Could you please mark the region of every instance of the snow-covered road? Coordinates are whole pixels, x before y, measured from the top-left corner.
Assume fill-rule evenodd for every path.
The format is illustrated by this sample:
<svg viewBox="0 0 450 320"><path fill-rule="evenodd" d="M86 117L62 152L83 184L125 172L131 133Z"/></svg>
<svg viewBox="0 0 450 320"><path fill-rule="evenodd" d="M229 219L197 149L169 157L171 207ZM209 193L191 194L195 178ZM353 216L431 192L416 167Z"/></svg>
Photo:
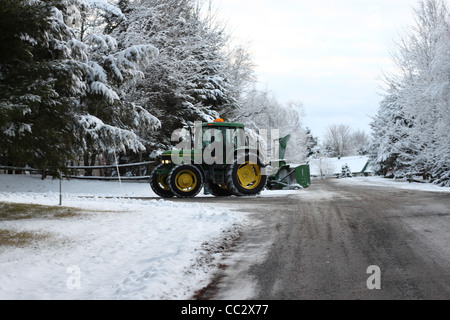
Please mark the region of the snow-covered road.
<svg viewBox="0 0 450 320"><path fill-rule="evenodd" d="M246 230L231 253L223 262L224 268L218 273L215 282L199 297L205 299L246 299L259 301L284 300L304 300L317 299L321 300L434 299L450 300L450 251L448 245L450 241L450 188L440 188L430 185L399 182L375 178L363 178L315 181L311 186L295 195L280 197L264 197L257 199L246 199L240 204L258 212L251 217L259 222L254 228ZM379 289L374 290L373 269L379 270L376 276Z"/></svg>

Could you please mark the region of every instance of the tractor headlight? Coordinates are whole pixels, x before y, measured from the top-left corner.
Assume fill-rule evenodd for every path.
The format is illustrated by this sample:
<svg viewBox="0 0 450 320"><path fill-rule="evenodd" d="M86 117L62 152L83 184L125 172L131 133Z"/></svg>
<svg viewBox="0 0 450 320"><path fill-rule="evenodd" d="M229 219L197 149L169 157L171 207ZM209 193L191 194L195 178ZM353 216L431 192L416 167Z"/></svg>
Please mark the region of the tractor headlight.
<svg viewBox="0 0 450 320"><path fill-rule="evenodd" d="M170 164L171 162L171 160L162 160L162 164Z"/></svg>

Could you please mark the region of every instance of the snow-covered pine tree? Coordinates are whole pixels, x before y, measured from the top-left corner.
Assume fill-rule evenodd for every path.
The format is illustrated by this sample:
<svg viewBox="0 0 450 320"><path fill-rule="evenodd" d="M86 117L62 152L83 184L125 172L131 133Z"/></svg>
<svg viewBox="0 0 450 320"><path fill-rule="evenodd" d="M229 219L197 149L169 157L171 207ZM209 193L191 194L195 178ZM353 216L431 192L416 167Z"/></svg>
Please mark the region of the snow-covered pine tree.
<svg viewBox="0 0 450 320"><path fill-rule="evenodd" d="M317 137L313 136L311 129L307 127L305 130L306 130L305 135L306 133L306 148L307 152L306 156L307 158L311 158L318 154L319 150L319 142Z"/></svg>
<svg viewBox="0 0 450 320"><path fill-rule="evenodd" d="M427 143L429 158L429 172L435 184L450 187L450 85L450 19L449 8L442 2L440 10L441 15L439 24L436 30L436 49L434 58L431 66L431 70L433 77L429 87L429 92L434 98L435 106L429 115L434 125L430 134L432 143Z"/></svg>
<svg viewBox="0 0 450 320"><path fill-rule="evenodd" d="M74 75L81 75L81 68L70 59L70 55L61 44L70 39L70 30L58 20L58 8L62 1L49 1L3 0L0 7L0 157L1 162L17 166L28 165L43 170L48 169L55 175L65 168L66 161L72 159L74 147L74 137L72 133L73 98L72 93L78 85Z"/></svg>
<svg viewBox="0 0 450 320"><path fill-rule="evenodd" d="M371 147L374 166L375 171L379 174L385 175L392 170L395 178L401 178L405 176L407 159L405 158L410 152L409 146L404 142L408 140L409 129L412 125L411 121L407 118L401 104L398 101L398 90L395 86L391 86L391 88L388 92L383 100L380 104L378 111L371 124L373 141Z"/></svg>
<svg viewBox="0 0 450 320"><path fill-rule="evenodd" d="M339 178L352 178L353 176L353 175L349 166L347 165L349 164L346 164L342 166L341 172L339 176Z"/></svg>
<svg viewBox="0 0 450 320"><path fill-rule="evenodd" d="M127 95L130 101L137 102L143 105L145 109L150 110L161 120L162 128L158 134L145 136L147 147L156 150L162 150L171 145L170 137L173 131L191 122L198 121L210 121L222 114L221 110L233 103L228 84L225 71L225 59L222 52L222 47L226 40L221 29L202 17L202 12L198 5L198 1L188 0L137 0L128 3L126 16L127 20L121 27L114 30L113 34L118 40L120 46L127 46L138 41L151 43L159 49L159 56L144 68L145 79L128 88Z"/></svg>
<svg viewBox="0 0 450 320"><path fill-rule="evenodd" d="M83 152L89 156L104 152L131 150L135 152L145 149L139 136L139 131L154 129L160 125L159 121L140 105L125 102L121 88L124 83L135 81L143 76L138 67L157 55L157 49L150 45L135 45L119 49L114 38L103 33L104 29L122 22L123 16L120 10L104 0L87 0L15 1L5 0L1 6L2 39L2 54L0 64L0 99L0 136L2 140L2 161L19 165L29 165L44 169L51 169L55 176L59 170L64 170L68 161L76 159Z"/></svg>
<svg viewBox="0 0 450 320"><path fill-rule="evenodd" d="M375 146L375 162L381 171L393 170L395 176L401 176L420 173L440 185L450 186L449 169L450 165L449 138L448 128L450 124L449 111L450 82L449 69L449 62L450 36L449 29L450 17L446 3L438 0L425 0L419 2L418 8L414 10L416 18L416 24L396 44L393 59L397 68L397 72L384 78L388 89L372 126Z"/></svg>
<svg viewBox="0 0 450 320"><path fill-rule="evenodd" d="M78 142L86 164L100 153L120 152L131 151L135 153L145 151L145 147L140 136L144 132L159 128L160 124L159 120L138 104L129 101L123 89L125 85L134 84L145 76L139 68L158 56L158 51L154 46L137 42L125 47L119 47L115 38L106 33L124 22L125 18L120 9L104 0L72 0L64 17L66 22L70 23L72 32L75 36L68 44L74 58L83 67L84 73L78 80L80 91L77 102L77 111L75 115L76 124L75 128L80 138Z"/></svg>

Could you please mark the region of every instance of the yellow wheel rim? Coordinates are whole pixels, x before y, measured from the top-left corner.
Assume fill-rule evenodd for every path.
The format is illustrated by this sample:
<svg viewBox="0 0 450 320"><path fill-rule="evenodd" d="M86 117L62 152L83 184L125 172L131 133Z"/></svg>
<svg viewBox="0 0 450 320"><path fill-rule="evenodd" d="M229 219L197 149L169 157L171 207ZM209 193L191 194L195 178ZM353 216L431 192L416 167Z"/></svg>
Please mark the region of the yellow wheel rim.
<svg viewBox="0 0 450 320"><path fill-rule="evenodd" d="M197 178L195 174L191 171L187 170L185 170L178 173L175 178L175 184L178 189L184 192L189 192L193 190L197 185Z"/></svg>
<svg viewBox="0 0 450 320"><path fill-rule="evenodd" d="M157 178L157 183L161 189L162 189L166 191L170 191L170 189L168 185L167 184L167 175L158 175Z"/></svg>
<svg viewBox="0 0 450 320"><path fill-rule="evenodd" d="M258 164L252 164L247 161L247 162L241 165L240 166L237 171L237 175L239 183L243 188L250 190L254 189L260 184L261 180L261 172Z"/></svg>

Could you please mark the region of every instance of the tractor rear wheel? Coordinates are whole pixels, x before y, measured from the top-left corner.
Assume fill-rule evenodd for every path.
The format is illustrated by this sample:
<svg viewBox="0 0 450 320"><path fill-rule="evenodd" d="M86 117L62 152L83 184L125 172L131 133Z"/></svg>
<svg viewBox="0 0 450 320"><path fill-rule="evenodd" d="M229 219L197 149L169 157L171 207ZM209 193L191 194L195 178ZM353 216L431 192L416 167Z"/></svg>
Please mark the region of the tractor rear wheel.
<svg viewBox="0 0 450 320"><path fill-rule="evenodd" d="M168 178L168 182L170 189L174 195L180 198L189 198L194 197L200 192L204 185L203 181L203 177L199 169L192 165L178 165L173 168L170 172Z"/></svg>
<svg viewBox="0 0 450 320"><path fill-rule="evenodd" d="M162 165L157 166L152 172L150 178L150 185L152 190L159 196L163 198L170 198L174 197L174 195L170 189L168 185L167 178L168 180L168 174L166 173L161 173L162 170L169 171L170 167L160 164Z"/></svg>
<svg viewBox="0 0 450 320"><path fill-rule="evenodd" d="M254 196L260 194L266 186L267 182L267 175L262 175L262 168L260 164L250 161L251 157L247 154L246 156L235 160L233 164L228 166L225 175L227 187L233 195L240 196Z"/></svg>

